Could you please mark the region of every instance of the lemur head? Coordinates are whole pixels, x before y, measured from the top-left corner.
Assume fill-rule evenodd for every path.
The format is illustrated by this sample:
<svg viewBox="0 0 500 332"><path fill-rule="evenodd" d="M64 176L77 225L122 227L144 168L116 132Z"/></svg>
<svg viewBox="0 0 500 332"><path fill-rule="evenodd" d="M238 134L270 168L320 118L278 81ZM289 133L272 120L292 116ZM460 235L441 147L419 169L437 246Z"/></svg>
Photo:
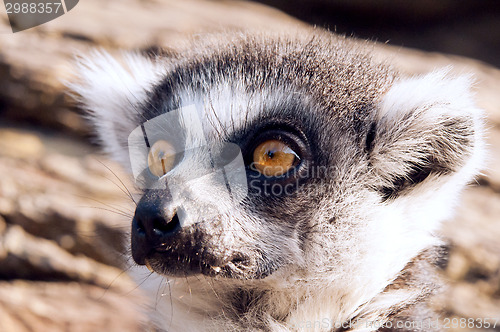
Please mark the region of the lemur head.
<svg viewBox="0 0 500 332"><path fill-rule="evenodd" d="M295 282L321 280L337 281L357 279L361 288L367 285L379 291L419 252L436 243L435 234L440 221L447 218L460 190L477 172L482 153L481 115L472 102L469 77L451 77L445 69L424 76L405 78L385 64L378 63L371 58L372 46L318 31L292 36L227 34L198 40L183 50L124 55L118 60L100 52L80 62L80 82L74 85L105 149L131 171L141 192L132 222L131 243L134 261L168 277L201 274L221 279L271 283L279 279Z"/></svg>

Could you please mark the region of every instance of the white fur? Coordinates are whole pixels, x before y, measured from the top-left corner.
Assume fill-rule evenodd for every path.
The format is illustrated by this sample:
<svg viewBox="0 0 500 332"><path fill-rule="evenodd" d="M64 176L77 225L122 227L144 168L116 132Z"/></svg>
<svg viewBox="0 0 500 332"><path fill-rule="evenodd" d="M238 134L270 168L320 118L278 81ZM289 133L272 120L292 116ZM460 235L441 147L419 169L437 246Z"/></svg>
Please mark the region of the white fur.
<svg viewBox="0 0 500 332"><path fill-rule="evenodd" d="M105 51L95 51L88 58L78 58L77 67L77 82L68 84L71 90L77 94L76 99L81 102L89 112L88 114L97 130L102 145L110 155L124 166L128 166L128 158L122 146L118 140L116 131L121 129L117 125L122 124L124 128L131 129L136 126L138 110L139 105L144 102L147 92L152 85L160 80L167 67L165 63L156 62L134 53L123 53L120 62Z"/></svg>

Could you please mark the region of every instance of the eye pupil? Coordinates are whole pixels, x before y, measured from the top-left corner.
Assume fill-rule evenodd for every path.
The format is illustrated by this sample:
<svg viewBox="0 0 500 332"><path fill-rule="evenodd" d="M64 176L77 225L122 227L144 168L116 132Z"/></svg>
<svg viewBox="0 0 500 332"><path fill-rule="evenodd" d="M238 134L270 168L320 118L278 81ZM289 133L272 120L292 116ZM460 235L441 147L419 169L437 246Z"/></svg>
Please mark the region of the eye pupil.
<svg viewBox="0 0 500 332"><path fill-rule="evenodd" d="M166 174L167 172L165 164L165 159L162 158L161 161L162 166L163 174Z"/></svg>

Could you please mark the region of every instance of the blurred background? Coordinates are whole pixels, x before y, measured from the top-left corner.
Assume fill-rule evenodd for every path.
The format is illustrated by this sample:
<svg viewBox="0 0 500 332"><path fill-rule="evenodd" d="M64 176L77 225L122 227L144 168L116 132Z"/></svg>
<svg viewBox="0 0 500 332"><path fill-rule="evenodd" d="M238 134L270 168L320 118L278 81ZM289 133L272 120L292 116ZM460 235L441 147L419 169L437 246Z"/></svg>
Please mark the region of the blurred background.
<svg viewBox="0 0 500 332"><path fill-rule="evenodd" d="M73 54L85 54L95 47L102 47L114 52L120 49L141 49L159 45L174 46L189 36L230 29L257 29L286 31L297 25L314 24L346 35L380 42L373 56L390 60L398 70L409 75L424 73L450 64L456 73L473 73L477 81L475 89L479 105L487 111L488 118L490 159L488 168L475 184L466 190L455 218L444 225L442 233L448 244L450 254L448 264L440 271L451 286L434 300L434 305L450 318L484 318L499 319L498 327L488 329L500 331L500 142L500 4L498 0L434 0L411 1L389 0L262 0L257 2L209 0L84 0L66 14L43 25L13 35L4 8L0 6L0 332L47 331L141 331L137 307L141 302L140 294L123 271L128 260L123 239L133 213L133 204L124 193L124 186L132 187L119 167L98 152L99 148L92 144L92 134L75 105L66 94L62 81L72 79Z"/></svg>

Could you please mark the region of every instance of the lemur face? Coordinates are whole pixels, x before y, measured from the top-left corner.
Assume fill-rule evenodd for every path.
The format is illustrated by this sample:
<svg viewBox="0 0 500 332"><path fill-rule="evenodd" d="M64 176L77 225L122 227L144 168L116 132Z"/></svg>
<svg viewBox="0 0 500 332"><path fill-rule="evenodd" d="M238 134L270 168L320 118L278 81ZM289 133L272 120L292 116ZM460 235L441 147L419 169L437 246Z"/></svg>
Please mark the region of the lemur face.
<svg viewBox="0 0 500 332"><path fill-rule="evenodd" d="M388 280L422 249L431 244L438 221L446 217L456 192L476 172L481 150L479 115L472 104L466 78L448 79L444 71L413 79L403 79L391 69L372 60L366 46L316 31L313 36L281 37L256 37L236 36L204 41L183 52L150 56L128 55L122 65L105 54L81 63L82 82L74 86L89 110L101 140L109 152L132 172L142 194L132 221L131 245L134 261L168 276L187 276L195 274L237 279L259 279L287 275L298 279L311 277L332 279L359 278L360 283Z"/></svg>
<svg viewBox="0 0 500 332"><path fill-rule="evenodd" d="M131 163L145 184L144 194L138 204L132 226L132 251L135 261L140 264L149 264L154 270L164 274L181 276L196 273L246 279L266 277L281 267L292 264L296 267L306 268L304 251L309 250L307 242L316 240L323 235L320 224L335 224L338 216L333 212L324 216L319 215L316 206L327 206L334 200L340 205L353 194L358 195L367 190L357 164L367 164L366 138L358 138L351 127L353 123L368 132L369 122L357 119L347 124L327 116L327 111L318 103L313 103L305 87L294 87L284 91L245 91L256 88L242 82L234 84L238 78L229 78L213 84L206 83L205 73L200 72L200 88L183 87L177 91L187 90L174 97L165 91L171 90L172 78L168 75L156 86L151 98L143 107L143 123L129 136L128 145L136 150L143 149L144 153L132 153ZM374 107L368 102L359 108L359 117L365 117L364 110ZM264 75L269 68L256 68L254 75ZM279 85L279 75L266 85L270 87ZM214 63L205 63L206 68L214 68ZM186 108L181 106L187 103L194 103ZM233 162L233 170L226 167Z"/></svg>

